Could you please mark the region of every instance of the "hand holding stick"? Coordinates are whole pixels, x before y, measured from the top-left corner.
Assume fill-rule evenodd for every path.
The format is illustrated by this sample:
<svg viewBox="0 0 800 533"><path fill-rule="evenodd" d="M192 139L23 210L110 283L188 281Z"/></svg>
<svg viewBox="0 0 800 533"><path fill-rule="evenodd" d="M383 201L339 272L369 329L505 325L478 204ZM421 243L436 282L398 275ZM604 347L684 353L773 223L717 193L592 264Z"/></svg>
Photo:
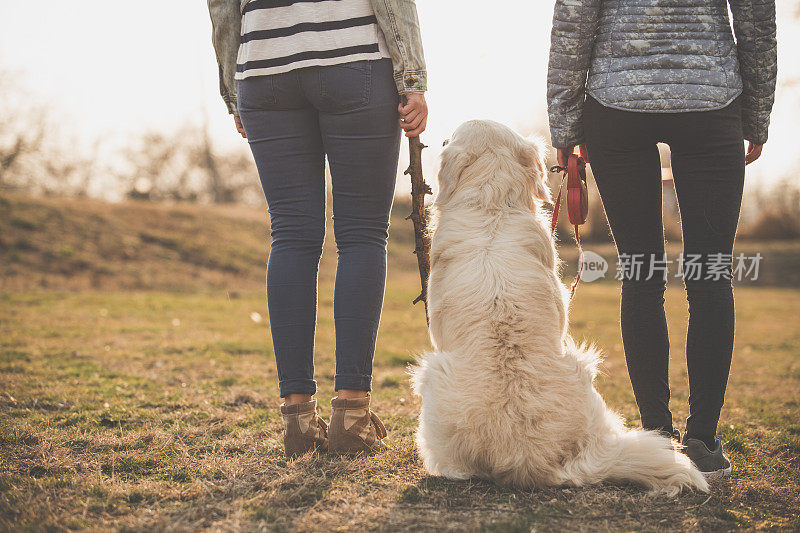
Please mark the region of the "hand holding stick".
<svg viewBox="0 0 800 533"><path fill-rule="evenodd" d="M424 302L427 323L429 324L427 301L427 292L430 269L430 238L427 228L427 213L425 209L425 194L432 194L432 190L425 181L423 175L421 153L426 146L420 142L419 137L409 137L409 152L410 164L405 174L410 176L412 187L411 191L412 203L412 211L405 219L411 219L414 225L415 247L421 283L421 294L413 301L413 305L420 301Z"/></svg>

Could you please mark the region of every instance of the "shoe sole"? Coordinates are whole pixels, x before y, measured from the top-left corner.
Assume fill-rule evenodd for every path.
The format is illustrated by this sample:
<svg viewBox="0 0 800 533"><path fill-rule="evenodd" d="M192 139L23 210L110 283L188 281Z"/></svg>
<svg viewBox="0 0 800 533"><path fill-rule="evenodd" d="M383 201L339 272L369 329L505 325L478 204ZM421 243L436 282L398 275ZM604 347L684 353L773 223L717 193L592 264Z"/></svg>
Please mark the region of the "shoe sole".
<svg viewBox="0 0 800 533"><path fill-rule="evenodd" d="M347 456L370 455L376 454L386 450L385 444L384 446L376 446L369 448L358 448L360 449L346 448L343 449L331 448L329 446L328 453L332 455Z"/></svg>
<svg viewBox="0 0 800 533"><path fill-rule="evenodd" d="M701 472L706 479L720 479L730 477L732 474L732 466L727 468L709 472Z"/></svg>

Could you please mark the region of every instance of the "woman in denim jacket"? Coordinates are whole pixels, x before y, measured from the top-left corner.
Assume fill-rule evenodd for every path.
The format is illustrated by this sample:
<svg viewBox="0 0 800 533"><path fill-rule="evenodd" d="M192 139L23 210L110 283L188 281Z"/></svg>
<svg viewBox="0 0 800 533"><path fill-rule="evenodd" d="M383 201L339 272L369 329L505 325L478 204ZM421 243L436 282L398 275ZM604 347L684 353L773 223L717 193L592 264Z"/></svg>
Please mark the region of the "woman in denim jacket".
<svg viewBox="0 0 800 533"><path fill-rule="evenodd" d="M731 282L732 251L742 196L745 165L758 158L767 137L776 79L775 0L556 0L547 88L552 141L562 166L576 145L584 143L618 251L622 278L621 325L625 355L643 427L677 437L669 407L668 361L669 347L663 297L666 283L661 196L661 168L657 142L670 145L674 182L679 203L684 244L682 272L690 309L686 348L689 385L689 416L683 441L686 453L707 476L728 476L732 470L716 434L731 362L734 332L734 303ZM733 18L733 36L728 16L729 7ZM743 141L750 141L745 154Z"/></svg>
<svg viewBox="0 0 800 533"><path fill-rule="evenodd" d="M321 2L304 0L208 0L220 76L220 91L240 133L249 140L269 208L272 240L267 272L267 296L285 428L284 443L287 456L325 448L338 453L354 453L382 448L386 430L370 408L372 365L385 287L388 226L396 179L401 129L409 136L417 136L425 129L427 117L425 65L415 0L342 0ZM325 232L325 161L327 156L333 187L334 232L338 251L334 304L336 336L336 392L330 429L317 415L313 359L317 297L317 273Z"/></svg>

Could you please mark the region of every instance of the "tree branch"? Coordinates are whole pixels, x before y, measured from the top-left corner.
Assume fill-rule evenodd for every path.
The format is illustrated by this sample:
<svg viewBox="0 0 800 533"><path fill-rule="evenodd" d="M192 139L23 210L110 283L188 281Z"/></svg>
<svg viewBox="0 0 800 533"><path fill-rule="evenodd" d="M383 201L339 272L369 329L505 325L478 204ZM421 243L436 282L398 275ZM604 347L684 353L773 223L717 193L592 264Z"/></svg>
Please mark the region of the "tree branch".
<svg viewBox="0 0 800 533"><path fill-rule="evenodd" d="M410 164L405 174L410 175L412 187L411 191L412 201L412 213L405 219L411 219L414 225L415 247L421 282L421 294L413 301L414 305L421 300L424 304L427 324L429 320L427 301L428 280L430 271L430 238L427 225L427 213L425 207L425 194L432 194L432 190L424 180L423 174L421 153L426 146L421 143L419 137L410 137L409 142L409 154Z"/></svg>

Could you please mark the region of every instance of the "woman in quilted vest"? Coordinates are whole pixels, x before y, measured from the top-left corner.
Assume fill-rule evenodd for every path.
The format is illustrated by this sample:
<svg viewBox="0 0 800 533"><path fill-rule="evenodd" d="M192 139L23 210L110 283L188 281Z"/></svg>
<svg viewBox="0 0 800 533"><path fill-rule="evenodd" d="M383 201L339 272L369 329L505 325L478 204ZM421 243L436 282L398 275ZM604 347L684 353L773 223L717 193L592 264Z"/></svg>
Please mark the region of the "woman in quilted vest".
<svg viewBox="0 0 800 533"><path fill-rule="evenodd" d="M775 0L557 0L554 14L547 93L552 140L562 166L576 145L584 143L617 248L621 279L621 329L626 360L643 427L677 437L669 407L668 361L669 345L663 299L667 277L661 206L661 167L657 142L670 145L674 182L680 209L684 248L680 264L689 303L689 320L686 349L689 383L689 413L683 443L690 458L708 477L728 476L732 469L716 434L732 358L734 331L734 301L731 283L732 251L742 199L745 165L757 160L766 141L776 79ZM729 7L733 20L733 33L729 19Z"/></svg>

